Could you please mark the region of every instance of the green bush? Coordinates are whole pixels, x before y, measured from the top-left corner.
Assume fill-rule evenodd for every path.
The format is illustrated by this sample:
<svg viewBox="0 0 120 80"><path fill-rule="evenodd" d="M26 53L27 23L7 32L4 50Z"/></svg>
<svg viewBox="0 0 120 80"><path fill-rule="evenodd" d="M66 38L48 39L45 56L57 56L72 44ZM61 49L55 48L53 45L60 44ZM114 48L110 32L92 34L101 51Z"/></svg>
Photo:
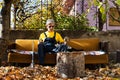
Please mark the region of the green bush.
<svg viewBox="0 0 120 80"><path fill-rule="evenodd" d="M88 21L88 19L87 19L85 14L77 14L76 16L72 16L59 14L55 14L55 17L56 21L55 19L56 25L55 29L61 29L61 30L65 29L72 30L78 30L93 31L97 31L97 28L95 27L90 27ZM39 14L36 14L26 20L25 22L24 20L24 27L20 28L23 29L45 29L45 23L47 19L46 17L42 18L41 19Z"/></svg>

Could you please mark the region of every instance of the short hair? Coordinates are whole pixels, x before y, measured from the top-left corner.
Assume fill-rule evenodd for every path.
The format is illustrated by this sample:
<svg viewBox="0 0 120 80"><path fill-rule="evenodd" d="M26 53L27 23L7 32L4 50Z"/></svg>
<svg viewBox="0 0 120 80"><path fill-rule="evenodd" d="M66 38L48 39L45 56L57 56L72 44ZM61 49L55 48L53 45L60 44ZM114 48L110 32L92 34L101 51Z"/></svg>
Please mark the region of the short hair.
<svg viewBox="0 0 120 80"><path fill-rule="evenodd" d="M46 25L51 24L49 23L55 24L55 23L53 19L49 19L46 21Z"/></svg>

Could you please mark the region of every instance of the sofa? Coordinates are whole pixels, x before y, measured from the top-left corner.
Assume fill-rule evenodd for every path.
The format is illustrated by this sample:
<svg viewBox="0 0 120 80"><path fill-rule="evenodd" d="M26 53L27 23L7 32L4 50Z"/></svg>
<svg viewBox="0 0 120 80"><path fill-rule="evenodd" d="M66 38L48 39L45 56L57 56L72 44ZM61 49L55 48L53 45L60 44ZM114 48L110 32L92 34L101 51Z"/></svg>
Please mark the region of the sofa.
<svg viewBox="0 0 120 80"><path fill-rule="evenodd" d="M79 38L81 39L71 39L67 41L67 45L68 45L70 49L74 49L71 51L78 51L88 54L86 55L85 56L85 64L108 64L108 42L100 41L100 39L98 38L81 38L83 39ZM37 51L38 49L38 40L36 39L16 39L14 43L11 43L8 47L8 63L31 63L32 61L32 55L34 51L34 61L37 65L38 62L39 64ZM56 56L58 56L54 53L46 53L45 62L45 64L56 64ZM98 54L96 55L92 55L88 53L94 52L99 53L101 50L104 51L104 54L98 55Z"/></svg>

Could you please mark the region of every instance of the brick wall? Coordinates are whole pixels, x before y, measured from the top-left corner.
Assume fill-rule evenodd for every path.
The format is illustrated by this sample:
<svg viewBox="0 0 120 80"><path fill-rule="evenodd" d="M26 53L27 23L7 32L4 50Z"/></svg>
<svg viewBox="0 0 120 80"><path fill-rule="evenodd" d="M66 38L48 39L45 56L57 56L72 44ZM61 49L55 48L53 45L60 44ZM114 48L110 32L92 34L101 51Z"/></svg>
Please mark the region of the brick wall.
<svg viewBox="0 0 120 80"><path fill-rule="evenodd" d="M96 37L100 38L101 41L109 41L110 42L109 51L115 51L119 49L120 49L120 31L115 31L117 30L113 31L109 31L103 32L105 31L97 32L92 32L78 31L63 30L61 31L62 30L57 30L57 32L59 32L63 37L63 39L66 35L67 36L70 38L87 38L94 37L92 38ZM19 30L13 30L11 31L10 32L10 41L14 41L14 40L19 38L24 39L38 39L39 38L39 34L43 32L43 30L21 30L23 31Z"/></svg>

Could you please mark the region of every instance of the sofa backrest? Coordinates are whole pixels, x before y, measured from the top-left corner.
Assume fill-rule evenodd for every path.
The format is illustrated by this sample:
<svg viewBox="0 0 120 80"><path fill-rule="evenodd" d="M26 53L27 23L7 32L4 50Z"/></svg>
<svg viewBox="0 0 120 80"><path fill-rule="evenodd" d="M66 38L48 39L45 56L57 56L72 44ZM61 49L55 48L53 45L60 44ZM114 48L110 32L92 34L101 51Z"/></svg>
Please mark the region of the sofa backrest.
<svg viewBox="0 0 120 80"><path fill-rule="evenodd" d="M99 38L82 38L78 39L71 39L68 41L67 42L68 45L77 50L91 51L95 51L99 50L99 46L100 40Z"/></svg>
<svg viewBox="0 0 120 80"><path fill-rule="evenodd" d="M19 50L33 51L37 51L38 49L38 40L36 39L37 40L33 39L16 39L15 44L16 42L16 49Z"/></svg>

